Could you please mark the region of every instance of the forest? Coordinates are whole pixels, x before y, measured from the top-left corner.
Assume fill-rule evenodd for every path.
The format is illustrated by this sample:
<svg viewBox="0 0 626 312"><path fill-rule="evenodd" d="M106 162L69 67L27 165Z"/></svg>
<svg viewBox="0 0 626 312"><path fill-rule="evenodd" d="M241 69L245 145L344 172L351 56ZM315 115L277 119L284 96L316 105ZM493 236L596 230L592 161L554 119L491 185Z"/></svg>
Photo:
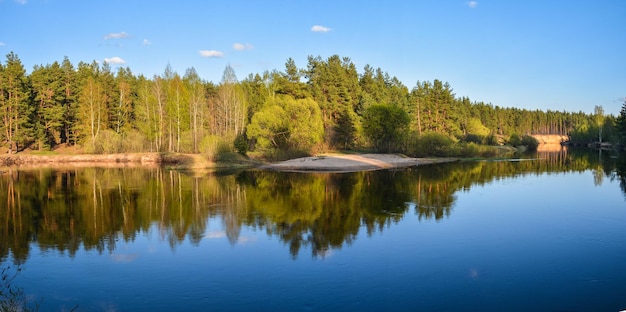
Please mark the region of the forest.
<svg viewBox="0 0 626 312"><path fill-rule="evenodd" d="M537 134L569 135L571 142L587 143L597 141L619 142L620 134L626 133L626 108L619 116L605 115L601 106L596 106L594 113L529 110L495 105L457 96L449 84L440 80L420 81L410 88L381 69L366 65L360 73L350 58L334 55L327 58L308 56L306 68L299 68L291 57L286 60L284 69L251 74L240 81L231 65L225 67L220 83L203 80L192 66L182 76L167 65L162 74L149 77L133 74L129 67L120 67L114 72L109 64L79 62L76 66L66 57L61 62L35 66L28 74L17 54L10 52L0 67L0 152L48 151L63 147L77 147L81 153L156 152L202 153L214 158L221 153L256 153L275 158L337 150L373 150L385 152L401 152L411 156L438 155L442 156L471 154L484 145L520 145L526 136Z"/></svg>

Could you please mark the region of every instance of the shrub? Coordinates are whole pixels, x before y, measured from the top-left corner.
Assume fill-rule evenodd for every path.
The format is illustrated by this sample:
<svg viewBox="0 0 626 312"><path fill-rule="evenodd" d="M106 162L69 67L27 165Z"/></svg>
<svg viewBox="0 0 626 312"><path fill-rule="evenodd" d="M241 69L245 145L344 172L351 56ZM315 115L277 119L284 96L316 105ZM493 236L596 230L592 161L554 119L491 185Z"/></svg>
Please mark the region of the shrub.
<svg viewBox="0 0 626 312"><path fill-rule="evenodd" d="M521 145L527 146L526 147L528 152L529 151L536 151L539 144L539 141L535 138L529 135L524 135L521 140Z"/></svg>
<svg viewBox="0 0 626 312"><path fill-rule="evenodd" d="M522 145L522 142L520 136L517 134L512 134L509 139L508 141L511 146L516 147Z"/></svg>
<svg viewBox="0 0 626 312"><path fill-rule="evenodd" d="M121 149L122 143L122 139L120 135L114 131L109 129L102 131L99 135L97 140L97 144L101 144L100 149L102 153L107 154L119 153Z"/></svg>
<svg viewBox="0 0 626 312"><path fill-rule="evenodd" d="M409 153L415 156L450 156L453 154L452 148L455 143L453 139L443 134L431 132L423 134L421 137L417 137L414 141L412 140L410 149Z"/></svg>
<svg viewBox="0 0 626 312"><path fill-rule="evenodd" d="M485 145L489 145L494 146L499 145L498 138L496 135L492 134L489 134L485 139Z"/></svg>
<svg viewBox="0 0 626 312"><path fill-rule="evenodd" d="M245 134L238 134L233 143L234 147L238 153L245 156L248 150L248 142L247 142Z"/></svg>
<svg viewBox="0 0 626 312"><path fill-rule="evenodd" d="M410 121L410 117L401 107L393 105L384 105L376 104L368 107L363 116L363 129L365 134L377 150L383 152L393 152L401 150L408 131Z"/></svg>
<svg viewBox="0 0 626 312"><path fill-rule="evenodd" d="M218 160L220 154L233 152L232 151L229 145L225 140L218 136L214 135L210 135L203 138L200 144L200 152L206 156L208 160L214 161Z"/></svg>
<svg viewBox="0 0 626 312"><path fill-rule="evenodd" d="M124 138L121 143L121 152L145 152L149 145L146 136L142 133L136 130L131 130L123 135Z"/></svg>
<svg viewBox="0 0 626 312"><path fill-rule="evenodd" d="M465 143L461 145L458 153L457 156L466 157L473 157L481 155L481 148L478 144L473 142L468 142L470 143Z"/></svg>
<svg viewBox="0 0 626 312"><path fill-rule="evenodd" d="M475 134L468 134L464 136L463 141L469 143L482 144L483 140L483 136Z"/></svg>

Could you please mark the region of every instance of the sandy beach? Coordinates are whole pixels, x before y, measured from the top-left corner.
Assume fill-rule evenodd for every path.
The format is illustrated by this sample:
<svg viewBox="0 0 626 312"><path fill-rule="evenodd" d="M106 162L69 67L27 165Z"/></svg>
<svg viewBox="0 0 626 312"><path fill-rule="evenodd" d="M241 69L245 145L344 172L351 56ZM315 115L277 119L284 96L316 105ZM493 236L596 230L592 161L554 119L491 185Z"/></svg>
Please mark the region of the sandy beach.
<svg viewBox="0 0 626 312"><path fill-rule="evenodd" d="M346 172L401 168L411 167L419 165L447 162L453 161L453 159L445 158L412 158L394 154L362 154L358 155L342 154L328 154L318 156L306 157L294 159L262 166L258 169L267 170L285 171L308 172L312 171L327 172Z"/></svg>

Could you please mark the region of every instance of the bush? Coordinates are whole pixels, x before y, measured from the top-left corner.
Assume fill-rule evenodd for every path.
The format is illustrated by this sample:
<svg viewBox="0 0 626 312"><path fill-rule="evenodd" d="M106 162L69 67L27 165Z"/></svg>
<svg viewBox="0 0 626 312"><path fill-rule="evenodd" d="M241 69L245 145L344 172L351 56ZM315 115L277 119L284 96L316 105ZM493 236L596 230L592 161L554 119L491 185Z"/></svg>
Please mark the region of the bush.
<svg viewBox="0 0 626 312"><path fill-rule="evenodd" d="M121 152L127 152L125 153L136 152L145 152L148 148L149 145L146 136L142 133L136 130L132 130L122 135L123 139L121 143Z"/></svg>
<svg viewBox="0 0 626 312"><path fill-rule="evenodd" d="M465 143L461 145L458 153L457 156L464 157L475 157L481 155L481 148L478 144L473 142L468 142L470 143Z"/></svg>
<svg viewBox="0 0 626 312"><path fill-rule="evenodd" d="M463 141L469 143L482 144L483 140L483 136L475 134L468 134L464 136Z"/></svg>
<svg viewBox="0 0 626 312"><path fill-rule="evenodd" d="M521 140L521 145L527 146L526 147L528 152L529 151L536 151L538 147L539 143L539 141L535 138L529 135L524 135Z"/></svg>
<svg viewBox="0 0 626 312"><path fill-rule="evenodd" d="M245 134L238 134L233 143L235 148L238 153L245 156L248 150L248 142L247 142Z"/></svg>
<svg viewBox="0 0 626 312"><path fill-rule="evenodd" d="M495 146L499 145L498 138L498 137L492 134L489 134L485 139L485 145L488 145Z"/></svg>
<svg viewBox="0 0 626 312"><path fill-rule="evenodd" d="M430 133L426 133L416 139L412 140L410 149L409 153L415 156L438 156L443 157L448 156L452 156L455 152L451 149L455 143L453 139L443 134L431 132Z"/></svg>
<svg viewBox="0 0 626 312"><path fill-rule="evenodd" d="M516 147L522 145L522 142L520 136L517 134L512 134L509 139L508 141L511 146Z"/></svg>
<svg viewBox="0 0 626 312"><path fill-rule="evenodd" d="M121 149L122 143L122 139L120 135L114 131L108 129L103 131L98 135L97 144L100 144L100 149L102 153L107 154L119 153Z"/></svg>
<svg viewBox="0 0 626 312"><path fill-rule="evenodd" d="M208 160L214 161L218 160L220 154L228 153L232 152L229 144L225 140L218 136L214 135L210 135L203 138L200 144L200 152L206 156Z"/></svg>
<svg viewBox="0 0 626 312"><path fill-rule="evenodd" d="M376 104L368 107L363 116L363 127L364 133L378 151L383 152L395 152L401 150L408 131L410 121L410 117L401 107L393 105L384 105Z"/></svg>

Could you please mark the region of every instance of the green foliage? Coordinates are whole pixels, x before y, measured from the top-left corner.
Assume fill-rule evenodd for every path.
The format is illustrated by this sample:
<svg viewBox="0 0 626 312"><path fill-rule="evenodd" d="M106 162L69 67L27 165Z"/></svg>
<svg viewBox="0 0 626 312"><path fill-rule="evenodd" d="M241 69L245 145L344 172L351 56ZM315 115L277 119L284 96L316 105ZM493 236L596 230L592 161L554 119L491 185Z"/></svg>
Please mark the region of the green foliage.
<svg viewBox="0 0 626 312"><path fill-rule="evenodd" d="M122 142L122 136L114 131L109 129L102 131L97 139L97 143L99 146L98 150L102 153L107 154L117 153L121 152Z"/></svg>
<svg viewBox="0 0 626 312"><path fill-rule="evenodd" d="M148 150L149 143L144 133L137 130L130 130L122 135L123 138L121 144L121 152L129 153L134 152L144 152Z"/></svg>
<svg viewBox="0 0 626 312"><path fill-rule="evenodd" d="M521 139L521 145L527 146L526 147L528 151L536 151L538 147L539 143L539 141L535 138L532 136L528 135L524 135Z"/></svg>
<svg viewBox="0 0 626 312"><path fill-rule="evenodd" d="M509 138L508 142L511 146L516 147L522 145L521 137L517 134L513 133Z"/></svg>
<svg viewBox="0 0 626 312"><path fill-rule="evenodd" d="M409 153L413 156L419 157L434 156L446 157L451 155L452 149L455 143L453 139L443 134L432 132L427 132L422 135L417 137L410 142Z"/></svg>
<svg viewBox="0 0 626 312"><path fill-rule="evenodd" d="M221 154L230 153L232 152L230 145L222 138L218 136L214 135L210 135L203 138L200 144L200 149L201 153L205 155L209 160L213 161L217 161Z"/></svg>
<svg viewBox="0 0 626 312"><path fill-rule="evenodd" d="M31 87L24 68L21 61L15 53L12 52L6 55L6 66L0 66L0 128L2 131L10 153L21 151L34 140L34 124L31 118L35 106L31 105Z"/></svg>
<svg viewBox="0 0 626 312"><path fill-rule="evenodd" d="M238 153L245 156L248 150L248 143L245 134L244 135L243 133L238 135L235 139L233 143L235 148Z"/></svg>
<svg viewBox="0 0 626 312"><path fill-rule="evenodd" d="M463 141L469 143L482 144L485 138L477 134L468 134L463 137Z"/></svg>
<svg viewBox="0 0 626 312"><path fill-rule="evenodd" d="M366 136L377 150L383 152L392 152L401 151L406 141L410 122L410 117L400 106L390 105L375 104L368 107L363 114L363 129Z"/></svg>
<svg viewBox="0 0 626 312"><path fill-rule="evenodd" d="M497 136L493 134L489 134L491 135L486 136L484 140L484 144L492 146L496 146L499 145L499 141Z"/></svg>
<svg viewBox="0 0 626 312"><path fill-rule="evenodd" d="M91 154L106 154L119 153L124 151L123 146L131 143L125 143L122 136L114 131L109 129L101 131L94 137L87 137L83 139L82 149L84 153Z"/></svg>
<svg viewBox="0 0 626 312"><path fill-rule="evenodd" d="M277 96L275 100L268 101L263 109L256 113L253 117L246 134L249 139L255 141L260 149L285 149L308 150L312 149L315 145L322 142L323 132L323 124L320 109L316 102L309 98L297 100L290 96Z"/></svg>
<svg viewBox="0 0 626 312"><path fill-rule="evenodd" d="M476 135L480 137L484 137L488 136L491 132L489 128L485 127L480 120L480 119L473 117L475 118L470 118L467 127L466 131L468 134L472 134Z"/></svg>
<svg viewBox="0 0 626 312"><path fill-rule="evenodd" d="M358 110L360 90L359 77L355 66L349 58L345 57L342 58L337 55L334 55L325 60L320 57L315 57L309 56L308 61L308 67L305 72L305 76L308 80L309 89L313 99L319 106L323 117L324 139L326 143L339 148L343 148L354 136L351 131L356 128L354 124L355 120L349 112L355 112Z"/></svg>
<svg viewBox="0 0 626 312"><path fill-rule="evenodd" d="M350 58L335 55L325 58L309 56L306 70L298 68L292 58L288 58L283 72L274 70L252 75L239 83L232 67L226 66L222 80L216 84L202 80L194 68L188 68L183 78L168 65L163 73L150 78L133 75L129 68L120 68L114 73L109 64L79 62L76 69L66 56L62 62L36 66L28 76L16 53L8 53L5 64L0 64L0 143L14 153L27 148L52 149L61 144L82 144L91 152L120 151L157 151L200 153L200 142L208 136L216 135L233 144L250 126L256 134L248 135L250 148L310 150L321 149L361 149L369 147L362 120L368 108L377 104L392 103L409 113L411 130L418 134L434 132L469 143L498 144L496 139L516 134L569 134L572 141L584 144L598 140L623 141L626 136L624 117L605 116L602 107L597 107L593 114L503 108L481 102L473 102L467 97L456 98L451 85L439 80L419 82L410 92L399 80L380 69L366 65L360 75ZM136 130L143 138L138 144L107 142L97 142L101 131L112 130L125 140L127 134ZM402 150L401 145L382 149ZM239 141L237 149L242 153L244 145Z"/></svg>
<svg viewBox="0 0 626 312"><path fill-rule="evenodd" d="M620 138L622 143L626 143L626 98L625 98L619 115L616 120L616 130Z"/></svg>

